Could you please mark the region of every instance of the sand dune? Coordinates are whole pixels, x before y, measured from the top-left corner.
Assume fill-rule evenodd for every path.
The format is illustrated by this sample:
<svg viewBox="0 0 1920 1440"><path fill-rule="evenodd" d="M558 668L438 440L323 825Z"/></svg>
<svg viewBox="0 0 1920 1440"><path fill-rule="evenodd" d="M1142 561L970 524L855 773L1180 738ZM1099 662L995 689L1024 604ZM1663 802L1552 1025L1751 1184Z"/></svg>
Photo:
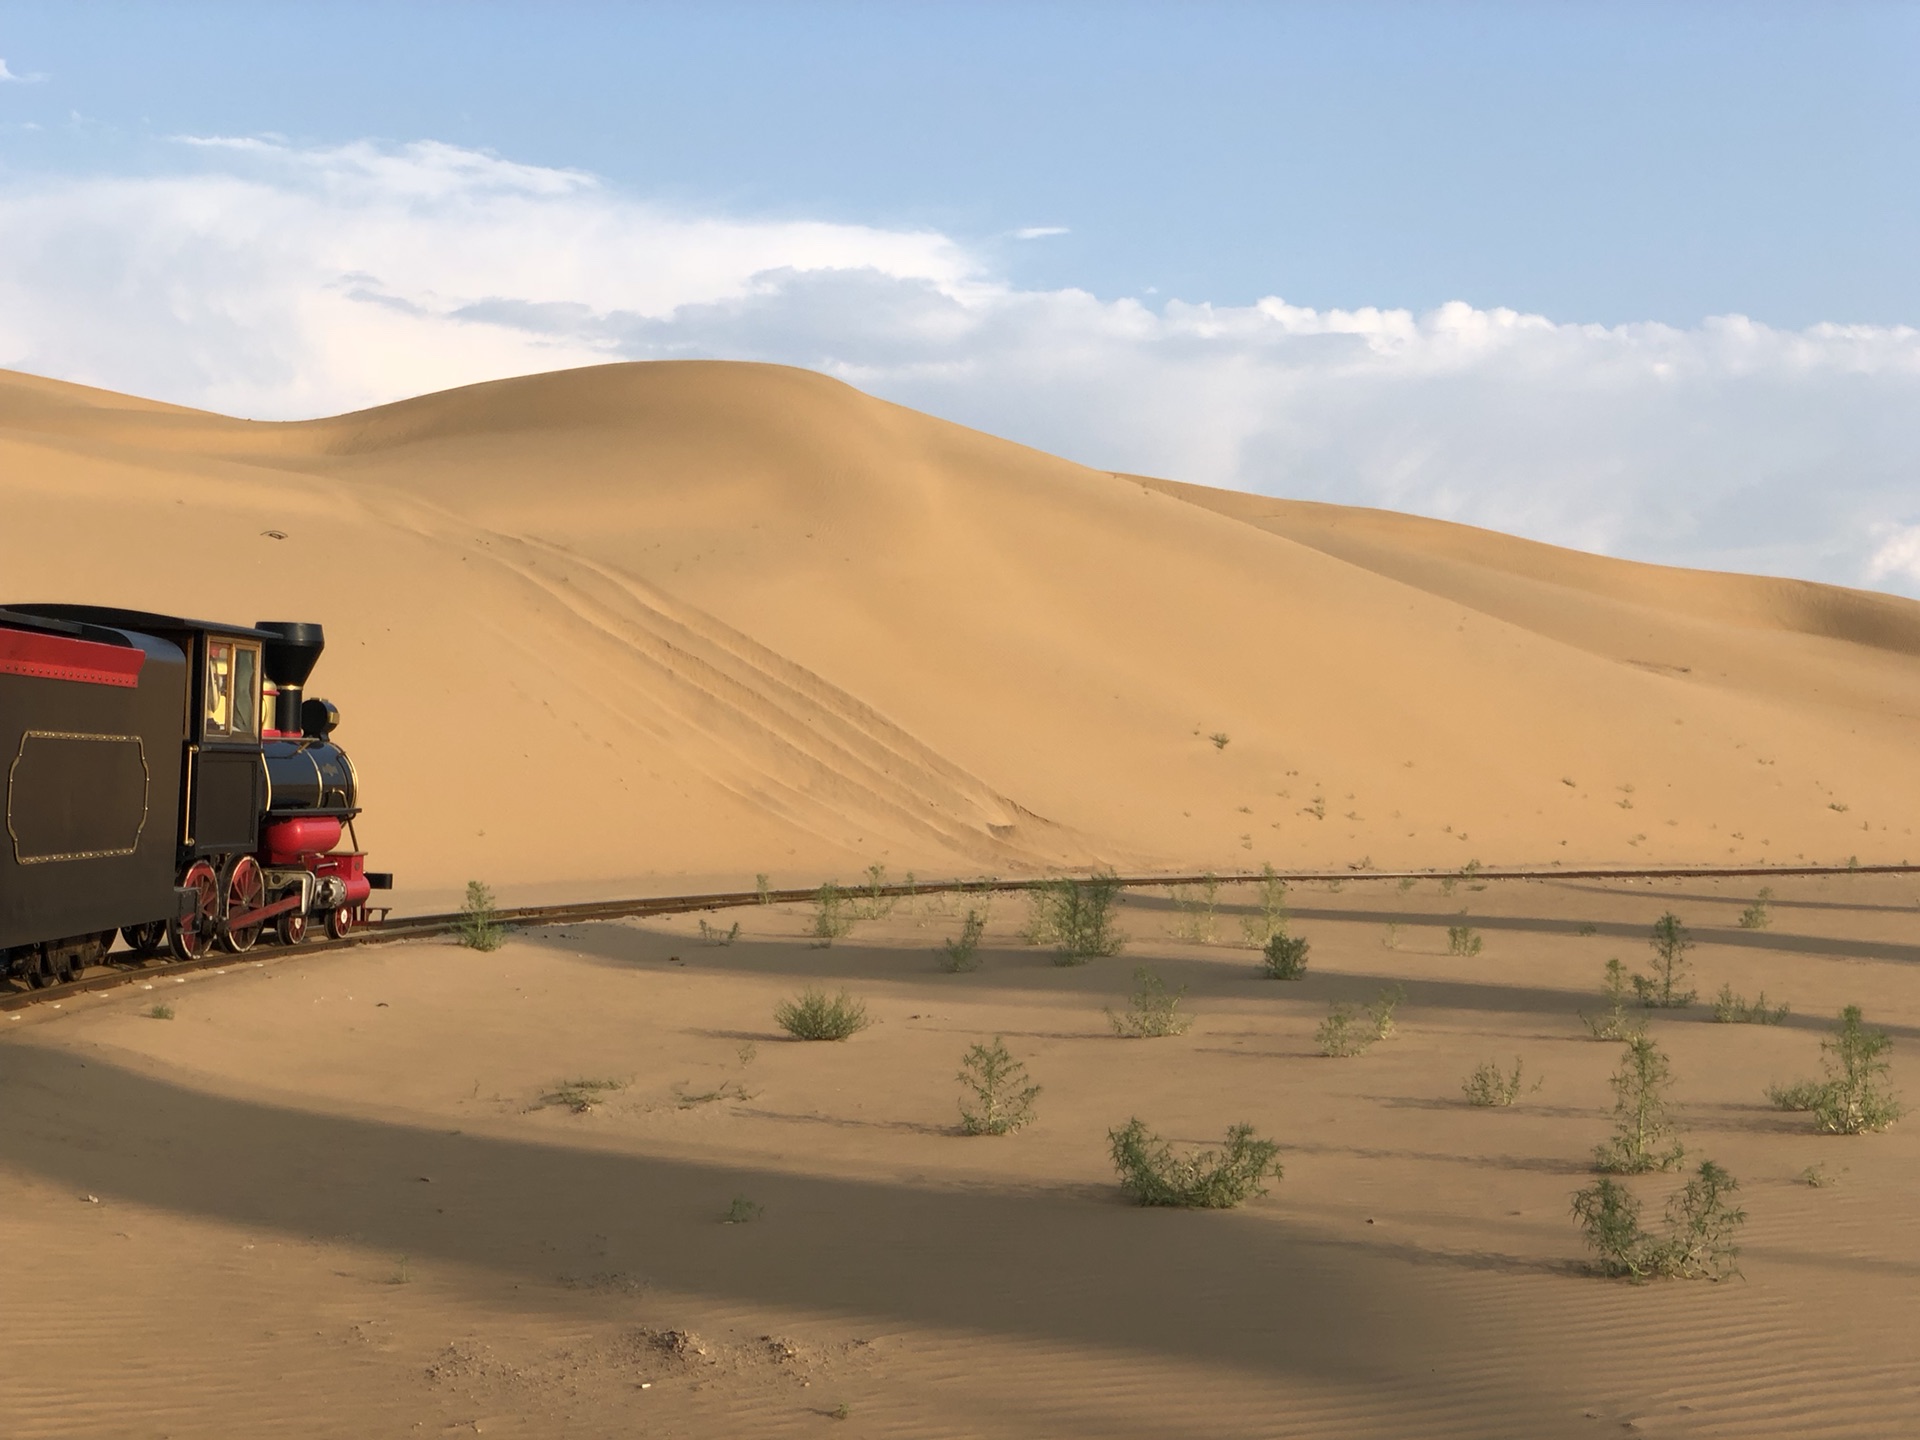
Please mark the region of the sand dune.
<svg viewBox="0 0 1920 1440"><path fill-rule="evenodd" d="M235 617L295 611L326 623L332 642L319 687L341 703L370 806L364 839L400 874L402 904L437 903L474 875L520 897L750 881L805 884L881 862L897 873L1005 873L1101 863L1138 868L1535 863L1900 860L1914 849L1907 816L1920 794L1920 606L1830 587L1633 565L1409 517L1235 495L1091 470L875 400L821 376L763 365L618 365L486 384L313 423L251 424L18 375L0 377L0 495L10 516L8 593Z"/></svg>
<svg viewBox="0 0 1920 1440"><path fill-rule="evenodd" d="M992 899L979 973L941 974L933 954L981 897L915 896L828 949L810 945L806 907L745 907L724 943L696 917L522 931L490 955L439 943L255 954L221 968L37 1006L0 1027L0 1242L14 1362L0 1376L0 1432L10 1436L690 1435L1567 1437L1614 1433L1864 1440L1911 1430L1919 1151L1912 1129L1840 1141L1766 1106L1766 1084L1816 1074L1827 1017L1859 1002L1905 1053L1920 1035L1910 876L1777 880L1767 928L1741 924L1753 882L1392 882L1364 877L1293 888L1291 923L1313 954L1299 985L1262 979L1240 939L1253 897L1229 890L1213 941L1162 892L1127 895L1125 956L1068 969L1020 942L1024 904ZM1825 586L1634 565L1407 516L1253 497L1091 470L877 401L814 374L762 366L665 363L536 375L305 424L254 424L23 376L0 376L0 483L8 597L324 622L331 644L312 688L340 703L368 808L361 834L409 907L441 906L476 876L514 900L852 879L867 866L977 876L1107 864L1142 869L1905 860L1920 778L1920 606ZM1792 1005L1784 1025L1713 1025L1703 1007L1641 1012L1672 1061L1686 1143L1741 1178L1744 1281L1635 1287L1589 1275L1567 1205L1606 1130L1615 1047L1580 1025L1608 956L1644 965L1649 924L1670 907L1695 929L1694 982ZM1122 1201L1105 1137L1132 1114L1184 1146L1245 1120L1280 1144L1285 1176L1234 1213L1145 1210ZM966 1045L1001 1035L1043 1087L1035 1125L999 1140L957 1134L954 1073ZM790 1043L769 1023L774 1002L811 983L856 990L878 1023L843 1046ZM1196 1019L1179 1037L1121 1041L1106 1023L1138 963L1157 967ZM1406 988L1395 1037L1354 1060L1319 1056L1315 1026L1391 984ZM1505 1110L1468 1107L1462 1077L1515 1056L1542 1085ZM547 1101L567 1079L618 1083L584 1114ZM1656 1217L1676 1176L1628 1180Z"/></svg>

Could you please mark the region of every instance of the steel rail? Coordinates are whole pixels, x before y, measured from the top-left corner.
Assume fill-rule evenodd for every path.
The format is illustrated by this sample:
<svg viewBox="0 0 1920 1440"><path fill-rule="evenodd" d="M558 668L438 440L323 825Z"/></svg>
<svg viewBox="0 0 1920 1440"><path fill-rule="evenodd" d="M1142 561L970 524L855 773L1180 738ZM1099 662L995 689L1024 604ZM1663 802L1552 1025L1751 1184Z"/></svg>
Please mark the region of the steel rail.
<svg viewBox="0 0 1920 1440"><path fill-rule="evenodd" d="M1920 873L1920 865L1900 864L1838 866L1656 867L1487 867L1453 870L1288 870L1109 876L1123 889L1207 884L1243 884L1273 878L1289 884L1340 881L1652 880L1659 879L1819 877ZM182 960L111 961L103 968L56 986L0 993L0 1014L158 977L169 978L201 970L237 968L306 954L455 933L471 917L456 912L387 918L339 938L319 937L294 946L272 945L238 954L220 953ZM511 928L691 913L766 904L816 901L823 887L648 897L501 908L491 914L495 923ZM1012 879L988 878L838 887L848 899L1033 890L1083 876L1056 876Z"/></svg>

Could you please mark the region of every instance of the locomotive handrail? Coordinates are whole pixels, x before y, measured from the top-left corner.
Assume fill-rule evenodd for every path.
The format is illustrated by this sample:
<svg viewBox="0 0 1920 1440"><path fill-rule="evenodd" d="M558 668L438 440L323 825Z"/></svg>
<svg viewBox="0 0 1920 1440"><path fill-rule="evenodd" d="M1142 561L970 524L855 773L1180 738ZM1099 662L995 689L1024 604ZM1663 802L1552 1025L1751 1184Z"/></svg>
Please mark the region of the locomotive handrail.
<svg viewBox="0 0 1920 1440"><path fill-rule="evenodd" d="M1358 880L1601 880L1840 876L1920 873L1920 864L1869 865L1604 867L1478 867L1450 870L1325 869L1109 875L1120 888L1134 889L1208 883L1239 884L1274 878L1290 884ZM109 969L45 988L0 994L0 1014L157 976L168 977L205 969L223 969L368 944L387 943L453 933L471 917L455 912L385 918L338 939L324 938L240 954L210 954L187 960L149 960L132 964L109 963ZM816 899L821 887L660 896L501 908L491 913L493 922L510 927L682 914L772 903L802 903ZM1086 876L1064 874L1006 879L995 877L841 887L843 895L901 898L922 894L980 893L1031 890Z"/></svg>

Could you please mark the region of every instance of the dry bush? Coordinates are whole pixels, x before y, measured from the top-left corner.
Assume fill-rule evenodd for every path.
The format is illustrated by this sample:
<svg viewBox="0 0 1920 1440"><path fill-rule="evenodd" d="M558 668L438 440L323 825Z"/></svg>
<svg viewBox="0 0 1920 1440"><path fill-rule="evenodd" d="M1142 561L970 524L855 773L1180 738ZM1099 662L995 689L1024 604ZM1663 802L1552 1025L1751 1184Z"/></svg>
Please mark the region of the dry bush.
<svg viewBox="0 0 1920 1440"><path fill-rule="evenodd" d="M1139 967L1134 974L1136 986L1124 1014L1109 1008L1105 1011L1116 1034L1124 1038L1162 1038L1182 1034L1191 1026L1192 1017L1178 1014L1179 1003L1186 990L1185 985L1176 991L1169 991L1163 979L1149 967Z"/></svg>
<svg viewBox="0 0 1920 1440"><path fill-rule="evenodd" d="M1696 1278L1718 1280L1737 1274L1738 1246L1734 1238L1746 1218L1745 1210L1733 1206L1729 1198L1738 1188L1738 1181L1711 1160L1703 1160L1694 1175L1670 1198L1666 1210L1667 1234L1651 1236L1640 1227L1640 1204L1621 1183L1605 1177L1573 1197L1572 1210L1598 1260L1601 1274L1641 1281L1651 1278Z"/></svg>
<svg viewBox="0 0 1920 1440"><path fill-rule="evenodd" d="M1630 1035L1620 1068L1611 1081L1615 1094L1615 1135L1595 1150L1595 1169L1616 1173L1639 1173L1672 1168L1684 1159L1684 1148L1676 1141L1663 1145L1673 1134L1670 1103L1671 1073L1667 1058L1643 1030Z"/></svg>
<svg viewBox="0 0 1920 1440"><path fill-rule="evenodd" d="M1135 1117L1123 1128L1109 1132L1110 1152L1124 1191L1140 1205L1197 1208L1230 1208L1267 1192L1263 1181L1282 1177L1277 1144L1256 1137L1250 1124L1237 1125L1228 1130L1223 1150L1204 1149L1185 1156L1175 1156L1168 1144L1147 1130L1144 1123Z"/></svg>
<svg viewBox="0 0 1920 1440"><path fill-rule="evenodd" d="M963 1099L960 1103L963 1132L969 1135L1004 1135L1030 1124L1035 1117L1033 1102L1042 1088L1029 1083L1025 1066L1007 1051L1001 1038L996 1036L991 1046L976 1043L964 1054L958 1079L973 1095L974 1109Z"/></svg>
<svg viewBox="0 0 1920 1440"><path fill-rule="evenodd" d="M504 928L498 921L494 895L488 886L476 880L467 882L465 898L454 933L458 944L484 952L496 950L504 940Z"/></svg>
<svg viewBox="0 0 1920 1440"><path fill-rule="evenodd" d="M949 973L962 973L974 971L980 967L979 945L986 926L986 916L983 911L970 908L964 917L960 938L946 940L941 947L941 969Z"/></svg>
<svg viewBox="0 0 1920 1440"><path fill-rule="evenodd" d="M1750 1005L1743 996L1736 995L1729 984L1724 984L1713 1002L1713 1020L1718 1023L1755 1023L1765 1025L1780 1025L1789 1013L1789 1008L1785 1003L1773 1008L1768 1006L1764 990Z"/></svg>
<svg viewBox="0 0 1920 1440"><path fill-rule="evenodd" d="M1695 991L1680 989L1686 978L1685 952L1693 946L1677 915L1668 910L1655 922L1649 942L1655 955L1653 976L1634 975L1631 982L1642 1006L1660 1008L1684 1008L1695 1000Z"/></svg>
<svg viewBox="0 0 1920 1440"><path fill-rule="evenodd" d="M1269 862L1262 866L1262 876L1259 882L1259 906L1257 914L1243 917L1241 922L1243 933L1249 945L1264 950L1274 937L1286 933L1289 917L1286 901L1286 883L1280 879Z"/></svg>
<svg viewBox="0 0 1920 1440"><path fill-rule="evenodd" d="M815 987L807 987L797 999L783 1002L775 1008L774 1018L780 1026L797 1039L809 1041L843 1041L871 1025L864 1003L843 989L833 998Z"/></svg>
<svg viewBox="0 0 1920 1440"><path fill-rule="evenodd" d="M1769 1087L1768 1098L1781 1109L1812 1112L1817 1130L1833 1134L1856 1134L1886 1129L1904 1113L1904 1107L1886 1087L1891 1065L1883 1058L1893 1042L1885 1032L1866 1029L1859 1006L1845 1006L1832 1035L1822 1041L1823 1065L1828 1075L1824 1081Z"/></svg>
<svg viewBox="0 0 1920 1440"><path fill-rule="evenodd" d="M1521 1059L1517 1056L1511 1072L1502 1069L1496 1062L1484 1062L1464 1081L1462 1087L1469 1104L1474 1106L1495 1107L1511 1106L1523 1092L1523 1068ZM1536 1079L1531 1089L1538 1090L1544 1081Z"/></svg>
<svg viewBox="0 0 1920 1440"><path fill-rule="evenodd" d="M1627 1040L1641 1028L1639 1023L1629 1019L1625 1010L1627 979L1624 965L1616 958L1609 958L1601 991L1608 1004L1608 1009L1597 1016L1579 1012L1593 1039L1607 1041Z"/></svg>
<svg viewBox="0 0 1920 1440"><path fill-rule="evenodd" d="M1116 954L1124 947L1125 937L1113 925L1113 911L1120 889L1118 878L1110 873L1093 875L1085 880L1066 878L1042 883L1029 889L1030 918L1025 937L1033 944L1055 944L1057 965L1079 965L1093 958Z"/></svg>

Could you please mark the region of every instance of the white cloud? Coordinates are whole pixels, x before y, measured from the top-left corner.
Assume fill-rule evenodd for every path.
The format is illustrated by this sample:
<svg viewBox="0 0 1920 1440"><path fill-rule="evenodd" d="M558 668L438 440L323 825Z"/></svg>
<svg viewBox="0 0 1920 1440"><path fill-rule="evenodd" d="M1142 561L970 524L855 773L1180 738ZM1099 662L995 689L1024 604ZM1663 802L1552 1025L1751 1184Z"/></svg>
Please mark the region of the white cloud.
<svg viewBox="0 0 1920 1440"><path fill-rule="evenodd" d="M216 140L185 145L195 173L50 182L0 177L0 364L256 417L325 413L494 376L621 358L712 356L774 360L823 369L885 396L1095 464L1257 490L1413 510L1618 554L1870 584L1920 594L1920 332L1901 327L1821 326L1786 332L1731 315L1693 327L1572 325L1502 309L1314 310L1271 298L1240 307L1102 299L1078 290L1022 290L997 277L970 247L935 232L689 214L638 201L583 173L529 166L441 144L300 149L274 139Z"/></svg>
<svg viewBox="0 0 1920 1440"><path fill-rule="evenodd" d="M47 77L40 73L16 74L10 71L4 58L0 58L0 83L19 83L30 84L43 82Z"/></svg>
<svg viewBox="0 0 1920 1440"><path fill-rule="evenodd" d="M1014 232L1015 239L1030 240L1048 238L1069 234L1069 228L1058 226L1036 226L1019 229Z"/></svg>

